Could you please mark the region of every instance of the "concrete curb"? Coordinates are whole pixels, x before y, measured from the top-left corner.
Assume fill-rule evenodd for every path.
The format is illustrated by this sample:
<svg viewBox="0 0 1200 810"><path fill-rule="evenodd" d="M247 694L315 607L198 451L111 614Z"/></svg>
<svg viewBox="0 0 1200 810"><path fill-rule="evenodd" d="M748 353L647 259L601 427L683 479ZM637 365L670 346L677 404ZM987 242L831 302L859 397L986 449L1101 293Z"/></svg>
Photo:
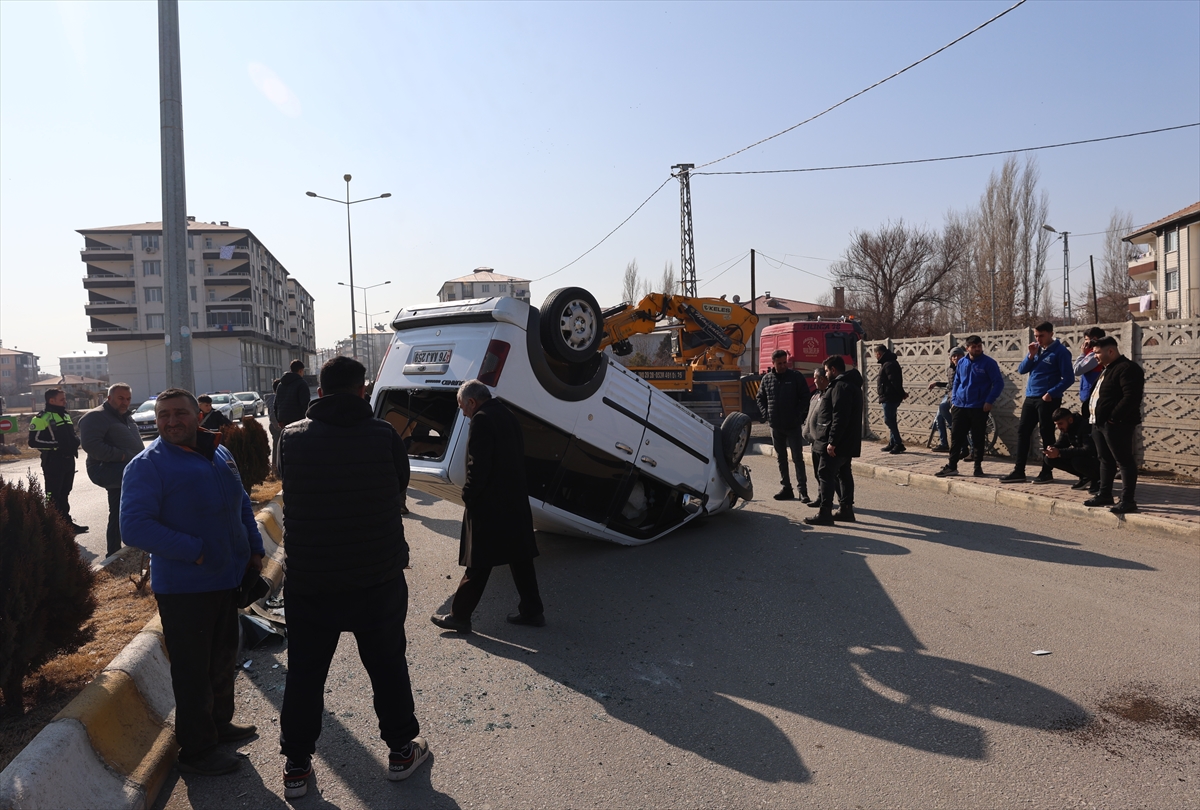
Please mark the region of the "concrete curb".
<svg viewBox="0 0 1200 810"><path fill-rule="evenodd" d="M145 810L152 806L178 754L173 728L174 699L169 665L160 618L156 615L91 683L42 730L0 774L0 810L57 810L61 808L119 808L123 810ZM277 588L283 576L282 502L279 495L256 515L267 556L262 574ZM123 549L104 563L117 559Z"/></svg>
<svg viewBox="0 0 1200 810"><path fill-rule="evenodd" d="M1082 520L1107 529L1137 529L1161 535L1182 539L1193 544L1200 544L1200 527L1190 522L1137 513L1123 516L1114 515L1106 508L1085 507L1081 503L1036 495L979 484L959 478L944 478L863 462L855 458L853 465L854 475L946 494L1005 507ZM773 445L753 441L746 450L748 454L776 456Z"/></svg>

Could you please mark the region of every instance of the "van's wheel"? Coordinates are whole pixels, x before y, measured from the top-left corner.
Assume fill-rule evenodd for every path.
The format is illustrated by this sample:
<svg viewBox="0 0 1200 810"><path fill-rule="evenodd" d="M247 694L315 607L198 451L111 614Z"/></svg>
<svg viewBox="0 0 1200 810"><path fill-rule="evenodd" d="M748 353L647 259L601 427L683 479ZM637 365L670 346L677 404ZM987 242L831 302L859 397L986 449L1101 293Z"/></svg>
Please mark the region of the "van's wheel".
<svg viewBox="0 0 1200 810"><path fill-rule="evenodd" d="M547 297L541 309L541 335L543 348L556 358L570 365L585 362L595 355L603 338L603 319L599 305L593 295L583 288L568 287L556 290Z"/></svg>
<svg viewBox="0 0 1200 810"><path fill-rule="evenodd" d="M741 461L749 444L752 422L749 416L740 412L735 412L726 417L721 426L721 445L730 468L736 467Z"/></svg>

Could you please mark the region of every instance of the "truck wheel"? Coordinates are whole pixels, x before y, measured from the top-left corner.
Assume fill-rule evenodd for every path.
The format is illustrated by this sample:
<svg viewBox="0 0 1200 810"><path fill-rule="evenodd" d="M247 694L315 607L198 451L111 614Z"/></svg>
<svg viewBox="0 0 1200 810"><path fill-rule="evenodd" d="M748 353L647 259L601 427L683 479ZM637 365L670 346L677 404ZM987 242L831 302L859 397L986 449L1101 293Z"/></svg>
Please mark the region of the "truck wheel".
<svg viewBox="0 0 1200 810"><path fill-rule="evenodd" d="M603 320L598 302L588 291L578 287L569 287L556 290L549 295L541 309L541 335L543 348L554 357L570 365L585 362L595 355L603 338Z"/></svg>
<svg viewBox="0 0 1200 810"><path fill-rule="evenodd" d="M741 462L749 443L752 422L749 416L740 412L735 412L726 417L721 426L721 446L730 468L734 468Z"/></svg>

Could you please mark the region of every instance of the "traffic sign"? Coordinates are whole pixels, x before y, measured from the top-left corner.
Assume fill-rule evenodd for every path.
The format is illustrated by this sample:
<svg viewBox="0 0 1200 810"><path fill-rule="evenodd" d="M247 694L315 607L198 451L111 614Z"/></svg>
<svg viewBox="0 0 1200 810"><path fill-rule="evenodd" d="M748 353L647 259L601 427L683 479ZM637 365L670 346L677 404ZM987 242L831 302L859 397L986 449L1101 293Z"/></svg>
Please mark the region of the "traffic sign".
<svg viewBox="0 0 1200 810"><path fill-rule="evenodd" d="M13 433L18 432L18 420L13 417L0 417L0 433Z"/></svg>

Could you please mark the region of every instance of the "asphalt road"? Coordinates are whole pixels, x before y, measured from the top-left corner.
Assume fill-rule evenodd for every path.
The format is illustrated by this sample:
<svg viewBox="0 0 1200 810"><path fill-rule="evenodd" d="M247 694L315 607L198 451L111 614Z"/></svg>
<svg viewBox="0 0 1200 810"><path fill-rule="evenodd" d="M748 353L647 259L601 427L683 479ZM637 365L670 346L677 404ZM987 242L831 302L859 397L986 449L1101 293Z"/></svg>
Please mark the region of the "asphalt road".
<svg viewBox="0 0 1200 810"><path fill-rule="evenodd" d="M462 570L456 565L460 508L411 492L409 656L419 718L433 750L431 761L405 783L388 783L367 679L351 637L344 637L329 677L325 721L306 807L536 808L541 807L1179 807L1200 805L1200 546L1134 531L1103 534L1065 519L1006 509L869 480L859 484L857 525L818 530L798 522L812 509L773 501L774 459L751 457L757 489L766 498L639 548L542 535L537 566L549 624L543 629L513 627L503 620L517 600L507 569L498 569L475 617L476 634L466 637L440 632L427 617L444 609ZM250 759L238 774L217 778L171 776L156 806L170 808L283 808L277 720L287 663L286 645L268 642L238 676L238 719L259 724L260 736L240 747Z"/></svg>
<svg viewBox="0 0 1200 810"><path fill-rule="evenodd" d="M106 531L108 514L107 491L91 482L86 473L86 454L81 450L76 462L76 472L69 502L74 522L89 527L89 532L75 536L81 551L81 555L87 562L96 562L103 559L107 552ZM25 479L31 472L41 480L40 459L33 459L0 463L0 477L16 480ZM267 416L256 419L268 433L268 442L271 441ZM148 444L155 436L144 437L144 443Z"/></svg>

